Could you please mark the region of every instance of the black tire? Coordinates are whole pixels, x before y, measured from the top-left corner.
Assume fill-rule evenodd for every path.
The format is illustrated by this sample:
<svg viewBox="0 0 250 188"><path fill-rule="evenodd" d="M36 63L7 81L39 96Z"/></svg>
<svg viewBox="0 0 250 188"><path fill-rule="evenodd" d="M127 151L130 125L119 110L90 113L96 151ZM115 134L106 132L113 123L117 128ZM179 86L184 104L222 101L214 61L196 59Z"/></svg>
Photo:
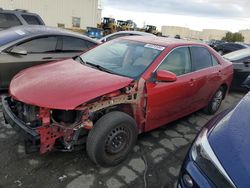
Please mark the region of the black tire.
<svg viewBox="0 0 250 188"><path fill-rule="evenodd" d="M95 163L103 167L114 166L120 163L125 160L129 153L132 149L137 139L138 132L135 120L127 114L118 111L114 111L107 114L100 118L96 123L89 133L87 139L87 152L91 160Z"/></svg>
<svg viewBox="0 0 250 188"><path fill-rule="evenodd" d="M211 100L209 101L208 105L204 108L204 112L209 115L211 115L215 114L218 110L224 97L225 93L225 89L222 87L220 87L213 96Z"/></svg>

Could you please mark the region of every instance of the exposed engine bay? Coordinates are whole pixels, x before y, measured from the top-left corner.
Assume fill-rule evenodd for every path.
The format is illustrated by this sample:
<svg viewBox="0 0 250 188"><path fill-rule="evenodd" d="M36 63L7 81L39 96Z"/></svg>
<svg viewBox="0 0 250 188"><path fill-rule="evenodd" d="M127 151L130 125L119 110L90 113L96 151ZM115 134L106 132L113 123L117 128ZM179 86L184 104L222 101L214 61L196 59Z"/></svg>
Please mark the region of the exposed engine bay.
<svg viewBox="0 0 250 188"><path fill-rule="evenodd" d="M38 151L43 154L54 149L56 150L69 151L77 149L81 149L86 141L86 136L97 120L101 118L106 113L114 109L124 111L137 119L144 118L146 114L138 114L139 111L143 112L140 108L140 111L137 104L141 103L140 96L144 93L143 89L139 89L138 83L133 83L126 87L121 89L107 94L82 104L73 110L50 109L26 104L10 97L6 97L9 107L12 112L18 119L22 123L29 129L38 133L40 138L39 140L33 141L35 140L26 139L26 152L28 153ZM142 102L142 108L146 106L145 102Z"/></svg>

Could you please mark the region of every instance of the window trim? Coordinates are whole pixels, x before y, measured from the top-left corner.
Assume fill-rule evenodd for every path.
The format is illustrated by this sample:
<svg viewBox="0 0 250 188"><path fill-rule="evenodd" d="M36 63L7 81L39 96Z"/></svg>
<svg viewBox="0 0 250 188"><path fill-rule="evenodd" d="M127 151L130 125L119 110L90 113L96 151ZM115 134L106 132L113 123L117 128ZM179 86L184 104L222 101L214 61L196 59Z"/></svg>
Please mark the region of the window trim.
<svg viewBox="0 0 250 188"><path fill-rule="evenodd" d="M57 50L58 50L59 36L57 35L41 35L43 36L38 35L40 36L35 36L31 38L27 38L24 40L20 41L9 47L4 50L6 52L10 51L11 49L19 45L30 41L33 40L41 38L52 37L57 37L56 48L55 47L55 52L49 52L52 53L58 53ZM32 53L27 53L30 54L44 54L43 52L39 53L36 52Z"/></svg>
<svg viewBox="0 0 250 188"><path fill-rule="evenodd" d="M213 64L212 59L212 55L208 49L206 47L202 46L193 45L193 46L188 47L190 48L190 53L192 58L192 56L191 47L197 47L206 49L210 56L211 66L203 68L198 70L194 70L194 68L192 72L195 72L206 69L213 67L214 67ZM192 60L192 65L193 63L193 59L191 58ZM193 66L192 67L193 69Z"/></svg>
<svg viewBox="0 0 250 188"><path fill-rule="evenodd" d="M178 46L170 50L168 53L161 61L154 70L153 72L152 70L152 74L155 74L158 69L160 66L171 53L175 50L181 48L188 48L189 53L190 55L191 69L192 70L193 70L192 59L190 49L188 45L184 45L182 46ZM180 75L175 75L178 77L179 77L190 74L191 73L193 73L193 71Z"/></svg>
<svg viewBox="0 0 250 188"><path fill-rule="evenodd" d="M212 62L212 67L217 67L215 66L221 65L220 62L216 56L210 53ZM213 62L213 58L216 60L217 64L218 65L214 65Z"/></svg>
<svg viewBox="0 0 250 188"><path fill-rule="evenodd" d="M209 48L204 47L206 46L194 45L181 45L183 46L179 46L175 47L168 52L168 53L161 61L157 66L152 72L152 74L155 74L159 67L164 61L172 52L173 51L176 49L185 47L189 49L190 58L191 62L191 67L192 71L191 72L180 75L176 75L177 77L181 77L186 75L190 75L189 74L201 71L208 69L212 67L221 66L221 64L217 57L210 52ZM212 57L213 55L216 60L217 60L218 63L219 64L214 66L213 63L211 67L207 67L202 69L196 70L194 72L193 67L193 59L191 53L191 52L190 48L193 47L198 47L205 48L209 53L211 57L211 64L212 62Z"/></svg>
<svg viewBox="0 0 250 188"><path fill-rule="evenodd" d="M90 49L87 43L87 42L95 44L95 43L92 42L86 39L85 39L78 37L63 35L61 35L59 36L61 41L60 42L60 49L59 47L60 51L59 53L81 53L85 52ZM69 37L84 41L86 44L86 48L87 46L86 50L79 51L75 51L67 52L63 51L63 38L65 37Z"/></svg>
<svg viewBox="0 0 250 188"><path fill-rule="evenodd" d="M208 50L209 54L215 58L217 60L218 64L217 65L213 65L210 67L208 67L194 71L192 72L196 72L205 70L210 68L213 67L221 66L222 64L221 63L217 57L217 56L212 53L209 48L204 47L206 46L191 45L190 44L189 48L192 47L202 47ZM192 55L191 58L192 60Z"/></svg>

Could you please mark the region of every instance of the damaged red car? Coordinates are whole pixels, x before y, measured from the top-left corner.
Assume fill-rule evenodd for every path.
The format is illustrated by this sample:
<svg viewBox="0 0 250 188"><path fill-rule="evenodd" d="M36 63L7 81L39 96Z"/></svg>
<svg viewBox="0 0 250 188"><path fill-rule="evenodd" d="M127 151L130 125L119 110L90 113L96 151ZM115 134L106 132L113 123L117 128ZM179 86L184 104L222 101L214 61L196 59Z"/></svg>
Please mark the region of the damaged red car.
<svg viewBox="0 0 250 188"><path fill-rule="evenodd" d="M11 82L8 96L2 96L3 113L6 121L14 128L24 134L28 151L38 151L42 154L55 149L70 151L85 143L87 152L92 161L102 166L110 166L115 165L123 161L136 143L137 135L157 128L177 119L203 108L210 115L217 111L229 88L231 83L233 72L232 64L220 56L212 49L205 44L193 43L179 40L156 37L144 37L137 36L122 38L105 43L75 58L30 68L18 73Z"/></svg>

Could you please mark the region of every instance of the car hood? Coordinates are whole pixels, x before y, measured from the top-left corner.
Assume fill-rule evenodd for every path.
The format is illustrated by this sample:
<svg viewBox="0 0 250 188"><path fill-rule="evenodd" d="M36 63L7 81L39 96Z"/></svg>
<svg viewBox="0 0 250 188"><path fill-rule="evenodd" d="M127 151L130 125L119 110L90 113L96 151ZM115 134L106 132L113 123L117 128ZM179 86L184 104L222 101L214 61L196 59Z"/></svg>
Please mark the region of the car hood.
<svg viewBox="0 0 250 188"><path fill-rule="evenodd" d="M129 78L116 75L100 71L95 69L81 64L71 59L61 61L54 63L50 63L45 65L37 66L24 70L17 74L11 81L9 91L11 96L22 102L42 107L57 109L74 109L79 105L90 100L113 91L120 89L130 84L133 80Z"/></svg>
<svg viewBox="0 0 250 188"><path fill-rule="evenodd" d="M250 123L250 114L249 116L250 108L250 91L232 111L223 118L214 129L210 134L208 139L211 146L218 159L230 177L237 187L250 187L250 180L249 182L250 174Z"/></svg>

